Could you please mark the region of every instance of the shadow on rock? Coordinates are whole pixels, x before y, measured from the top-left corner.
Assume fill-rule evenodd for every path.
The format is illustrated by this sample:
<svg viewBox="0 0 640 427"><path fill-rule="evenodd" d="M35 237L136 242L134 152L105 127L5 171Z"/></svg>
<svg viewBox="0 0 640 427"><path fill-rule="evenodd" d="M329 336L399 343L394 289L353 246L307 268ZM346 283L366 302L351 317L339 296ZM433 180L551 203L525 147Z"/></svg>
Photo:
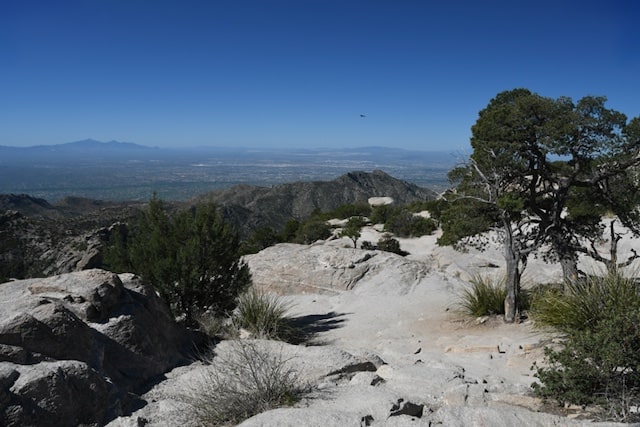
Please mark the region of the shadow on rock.
<svg viewBox="0 0 640 427"><path fill-rule="evenodd" d="M309 345L323 345L322 341L318 339L318 335L324 332L343 327L347 319L343 317L351 313L337 313L332 311L324 314L314 314L295 317L291 318L291 325L300 331L299 336L295 341L296 344L305 343Z"/></svg>

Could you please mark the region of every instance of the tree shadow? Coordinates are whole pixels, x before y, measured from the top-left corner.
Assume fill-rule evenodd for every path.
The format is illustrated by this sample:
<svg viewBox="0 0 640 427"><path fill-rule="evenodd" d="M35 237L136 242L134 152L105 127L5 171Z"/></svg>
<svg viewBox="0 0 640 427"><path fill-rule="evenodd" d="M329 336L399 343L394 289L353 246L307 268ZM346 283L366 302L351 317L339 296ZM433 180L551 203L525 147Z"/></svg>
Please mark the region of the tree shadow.
<svg viewBox="0 0 640 427"><path fill-rule="evenodd" d="M291 324L299 333L295 340L294 344L321 345L324 343L317 340L318 334L342 327L346 321L344 317L351 313L337 313L332 311L324 314L314 314L295 317L290 319Z"/></svg>

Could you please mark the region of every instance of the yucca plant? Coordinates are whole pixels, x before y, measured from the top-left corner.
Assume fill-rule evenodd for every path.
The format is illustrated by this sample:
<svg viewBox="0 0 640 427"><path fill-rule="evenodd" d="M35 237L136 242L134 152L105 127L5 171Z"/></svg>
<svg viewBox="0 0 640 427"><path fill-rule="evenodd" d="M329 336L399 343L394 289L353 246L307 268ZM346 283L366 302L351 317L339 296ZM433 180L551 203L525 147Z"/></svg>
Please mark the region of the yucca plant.
<svg viewBox="0 0 640 427"><path fill-rule="evenodd" d="M237 309L234 314L234 321L237 326L248 331L256 338L273 339L288 341L294 339L297 334L296 330L287 314L291 307L283 298L273 294L270 294L259 291L254 288L250 288L249 290L239 296Z"/></svg>
<svg viewBox="0 0 640 427"><path fill-rule="evenodd" d="M478 317L480 316L504 314L504 303L506 295L505 277L494 278L477 274L473 276L470 280L469 286L464 288L460 293L458 300L458 307L459 311L467 315Z"/></svg>
<svg viewBox="0 0 640 427"><path fill-rule="evenodd" d="M636 284L633 279L627 278L617 274L607 274L602 276L596 275L589 275L579 280L568 282L564 285L564 290L557 288L552 288L539 292L533 297L529 314L539 327L549 327L564 333L595 328L598 322L611 310L619 310L630 304L638 304L640 300Z"/></svg>
<svg viewBox="0 0 640 427"><path fill-rule="evenodd" d="M561 404L591 405L601 417L618 421L640 421L637 409L640 405L640 298L636 281L615 273L602 276L592 275L578 281L566 284L564 291L550 290L534 298L531 314L537 324L562 332L564 336L563 345L560 349L545 348L545 362L540 366L534 364L535 375L541 383L531 384L537 395L545 399L554 400Z"/></svg>

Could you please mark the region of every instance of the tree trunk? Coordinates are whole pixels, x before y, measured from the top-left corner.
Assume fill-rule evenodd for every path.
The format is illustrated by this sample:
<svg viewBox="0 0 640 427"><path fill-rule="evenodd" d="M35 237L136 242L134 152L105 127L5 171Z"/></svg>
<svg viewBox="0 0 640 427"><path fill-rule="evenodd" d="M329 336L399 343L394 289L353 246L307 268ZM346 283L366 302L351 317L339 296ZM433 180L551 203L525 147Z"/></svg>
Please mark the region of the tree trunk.
<svg viewBox="0 0 640 427"><path fill-rule="evenodd" d="M578 260L575 254L560 256L560 262L562 270L563 276L563 283L574 282L578 279L579 272L578 267Z"/></svg>
<svg viewBox="0 0 640 427"><path fill-rule="evenodd" d="M521 273L519 268L522 257L516 247L510 224L505 229L506 233L504 245L506 265L506 290L507 292L504 304L505 314L505 321L509 323L515 322L519 317L519 298Z"/></svg>
<svg viewBox="0 0 640 427"><path fill-rule="evenodd" d="M506 281L507 293L504 304L505 312L505 321L509 323L515 322L519 316L519 309L518 311L519 300L520 282L519 259L512 251L511 254L506 257L506 268L507 266Z"/></svg>

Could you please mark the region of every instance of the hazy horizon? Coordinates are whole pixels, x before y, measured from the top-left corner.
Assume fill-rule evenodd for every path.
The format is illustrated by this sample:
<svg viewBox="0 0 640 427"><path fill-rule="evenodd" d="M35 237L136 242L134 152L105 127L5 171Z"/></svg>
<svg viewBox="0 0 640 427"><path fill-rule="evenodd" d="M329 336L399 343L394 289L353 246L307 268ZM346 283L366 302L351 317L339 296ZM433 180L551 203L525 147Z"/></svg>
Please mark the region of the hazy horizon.
<svg viewBox="0 0 640 427"><path fill-rule="evenodd" d="M412 152L456 153L461 152L465 152L465 150L431 149L426 149L421 147L415 148L408 148L378 145L365 145L348 147L330 146L306 146L303 144L293 147L285 147L265 145L256 146L248 145L202 145L164 146L140 144L134 141L123 141L115 140L103 141L92 138L84 138L79 140L49 143L45 144L23 145L0 144L0 147L11 148L32 148L43 147L66 146L82 143L91 142L106 145L115 143L125 145L130 144L151 149L183 150L196 149L226 149L231 150L236 149L240 150L285 151L302 151L307 150L311 151L328 150L342 150L346 151L350 150L369 149L385 149Z"/></svg>
<svg viewBox="0 0 640 427"><path fill-rule="evenodd" d="M292 149L244 148L238 147L158 148L122 143L110 144L92 140L84 140L63 144L16 147L0 146L0 193L24 193L54 202L70 195L103 200L147 200L155 193L166 200L186 200L209 191L226 188L239 184L266 186L302 181L328 181L348 172L381 170L395 177L438 191L447 185L446 175L456 161L455 156L448 151L424 151L377 147L312 149L308 148Z"/></svg>

